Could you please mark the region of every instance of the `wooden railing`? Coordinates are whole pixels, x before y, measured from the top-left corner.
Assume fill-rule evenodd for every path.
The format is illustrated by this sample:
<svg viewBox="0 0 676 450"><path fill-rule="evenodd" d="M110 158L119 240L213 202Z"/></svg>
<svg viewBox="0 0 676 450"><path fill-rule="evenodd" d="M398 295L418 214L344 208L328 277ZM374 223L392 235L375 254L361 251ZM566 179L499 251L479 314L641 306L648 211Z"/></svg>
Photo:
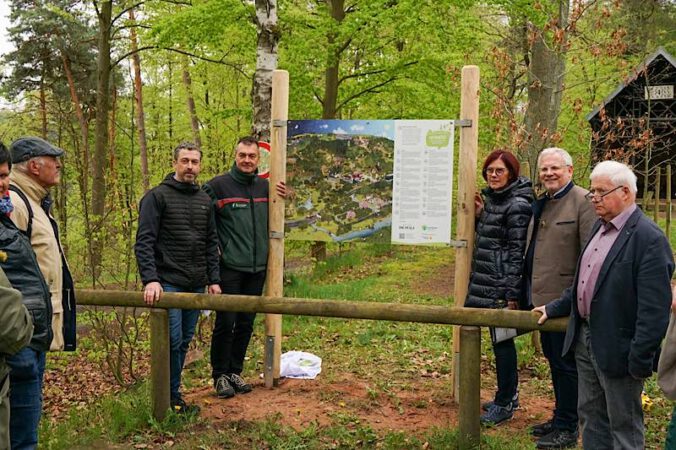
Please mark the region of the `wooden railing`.
<svg viewBox="0 0 676 450"><path fill-rule="evenodd" d="M151 363L151 392L154 418L163 419L169 407L169 333L167 309L173 308L264 313L358 319L461 325L460 334L459 430L460 434L460 449L478 448L480 443L480 396L481 326L489 326L551 331L565 331L567 319L563 318L550 320L543 325L537 325L538 314L522 311L496 310L424 305L278 297L280 298L233 295L215 295L188 293L164 293L161 301L150 309ZM79 305L122 307L145 307L141 292L94 290L80 290L76 293Z"/></svg>

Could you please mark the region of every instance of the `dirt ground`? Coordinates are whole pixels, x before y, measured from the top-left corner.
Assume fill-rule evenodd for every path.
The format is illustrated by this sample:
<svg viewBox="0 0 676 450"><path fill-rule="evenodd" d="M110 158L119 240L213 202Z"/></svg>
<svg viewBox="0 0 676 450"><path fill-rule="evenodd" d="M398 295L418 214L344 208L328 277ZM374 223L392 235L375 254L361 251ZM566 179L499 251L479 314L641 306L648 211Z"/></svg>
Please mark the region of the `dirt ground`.
<svg viewBox="0 0 676 450"><path fill-rule="evenodd" d="M327 426L335 422L335 417L342 414L357 417L361 425L367 425L376 431L399 431L416 435L421 435L431 428L457 427L458 406L447 395L450 380L446 377L426 381L415 387L376 396L370 391L368 383L348 375L340 379L333 379L329 385L320 376L314 380L282 379L276 389L266 389L261 379L253 383L254 389L251 393L236 396L230 399L218 399L210 385L194 390L187 395L187 400L201 406L203 418L212 418L213 423L230 423L244 421L255 421L270 418L281 424L300 430L312 425ZM500 427L520 430L549 419L552 408L552 400L536 395L525 395L521 394L521 407L515 414L513 419ZM482 401L492 399L493 390L486 390L481 393Z"/></svg>

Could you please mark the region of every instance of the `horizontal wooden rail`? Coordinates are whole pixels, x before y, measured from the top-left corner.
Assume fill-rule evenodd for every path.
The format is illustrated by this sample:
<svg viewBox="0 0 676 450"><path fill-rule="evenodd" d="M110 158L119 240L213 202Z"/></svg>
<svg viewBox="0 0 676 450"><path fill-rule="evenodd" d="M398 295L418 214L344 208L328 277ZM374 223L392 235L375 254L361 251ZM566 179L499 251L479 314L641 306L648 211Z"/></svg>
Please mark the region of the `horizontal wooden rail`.
<svg viewBox="0 0 676 450"><path fill-rule="evenodd" d="M550 319L543 325L537 325L538 314L524 311L497 310L429 305L294 298L232 295L217 295L186 293L170 293L164 292L160 302L151 307L151 384L153 415L157 420L163 420L169 407L169 339L167 315L164 310L171 308L250 312L342 318L461 325L460 377L459 428L461 449L472 449L480 447L480 426L479 421L481 334L478 326L490 326L516 328L527 330L565 331L567 318ZM77 290L76 295L79 305L147 308L140 292L97 290Z"/></svg>
<svg viewBox="0 0 676 450"><path fill-rule="evenodd" d="M549 320L543 325L537 325L538 314L533 312L452 307L429 305L334 300L281 297L277 298L239 295L217 295L186 293L166 293L162 294L162 300L152 307L166 309L173 308L249 312L346 318L476 326L485 326L515 328L526 330L566 331L567 318L562 318ZM135 307L147 307L142 300L142 292L103 290L77 290L76 295L79 305Z"/></svg>

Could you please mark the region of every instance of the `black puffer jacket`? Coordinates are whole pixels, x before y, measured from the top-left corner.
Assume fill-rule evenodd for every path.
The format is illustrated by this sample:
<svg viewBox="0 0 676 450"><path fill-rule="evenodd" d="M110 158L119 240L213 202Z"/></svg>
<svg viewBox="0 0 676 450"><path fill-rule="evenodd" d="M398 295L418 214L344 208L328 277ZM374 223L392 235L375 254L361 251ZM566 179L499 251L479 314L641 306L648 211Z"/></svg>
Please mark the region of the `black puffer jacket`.
<svg viewBox="0 0 676 450"><path fill-rule="evenodd" d="M4 214L0 214L0 250L4 253L0 259L0 267L5 273L13 288L21 292L23 297L23 303L32 316L34 328L32 337L29 346L36 351L44 352L49 350L53 336L52 325L52 310L51 295L38 264L36 256L28 239L14 224L11 219Z"/></svg>
<svg viewBox="0 0 676 450"><path fill-rule="evenodd" d="M520 177L505 188L496 192L488 187L482 191L485 201L484 208L477 223L472 269L465 306L481 308L505 308L507 300L520 300L521 280L528 225L532 214L531 205L533 198L532 183L526 178Z"/></svg>
<svg viewBox="0 0 676 450"><path fill-rule="evenodd" d="M183 183L176 181L173 173L168 175L160 185L150 190L140 201L139 222L135 249L137 261L143 284L158 281L186 289L192 289L220 283L218 241L214 216L211 207L211 199L197 184Z"/></svg>

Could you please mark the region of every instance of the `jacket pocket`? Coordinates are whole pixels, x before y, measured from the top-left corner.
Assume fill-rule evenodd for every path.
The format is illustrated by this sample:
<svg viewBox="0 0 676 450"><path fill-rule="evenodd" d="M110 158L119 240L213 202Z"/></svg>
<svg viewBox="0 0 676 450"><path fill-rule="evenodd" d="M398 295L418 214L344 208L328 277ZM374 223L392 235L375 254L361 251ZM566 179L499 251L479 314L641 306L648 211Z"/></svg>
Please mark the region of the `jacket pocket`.
<svg viewBox="0 0 676 450"><path fill-rule="evenodd" d="M23 302L32 317L33 323L33 336L31 340L31 344L39 346L42 349L47 350L51 341L51 317L48 317L48 310L44 299L33 297L28 298L24 298Z"/></svg>
<svg viewBox="0 0 676 450"><path fill-rule="evenodd" d="M561 221L555 222L555 225L564 225L575 224L576 222L576 220L570 220L566 221Z"/></svg>

